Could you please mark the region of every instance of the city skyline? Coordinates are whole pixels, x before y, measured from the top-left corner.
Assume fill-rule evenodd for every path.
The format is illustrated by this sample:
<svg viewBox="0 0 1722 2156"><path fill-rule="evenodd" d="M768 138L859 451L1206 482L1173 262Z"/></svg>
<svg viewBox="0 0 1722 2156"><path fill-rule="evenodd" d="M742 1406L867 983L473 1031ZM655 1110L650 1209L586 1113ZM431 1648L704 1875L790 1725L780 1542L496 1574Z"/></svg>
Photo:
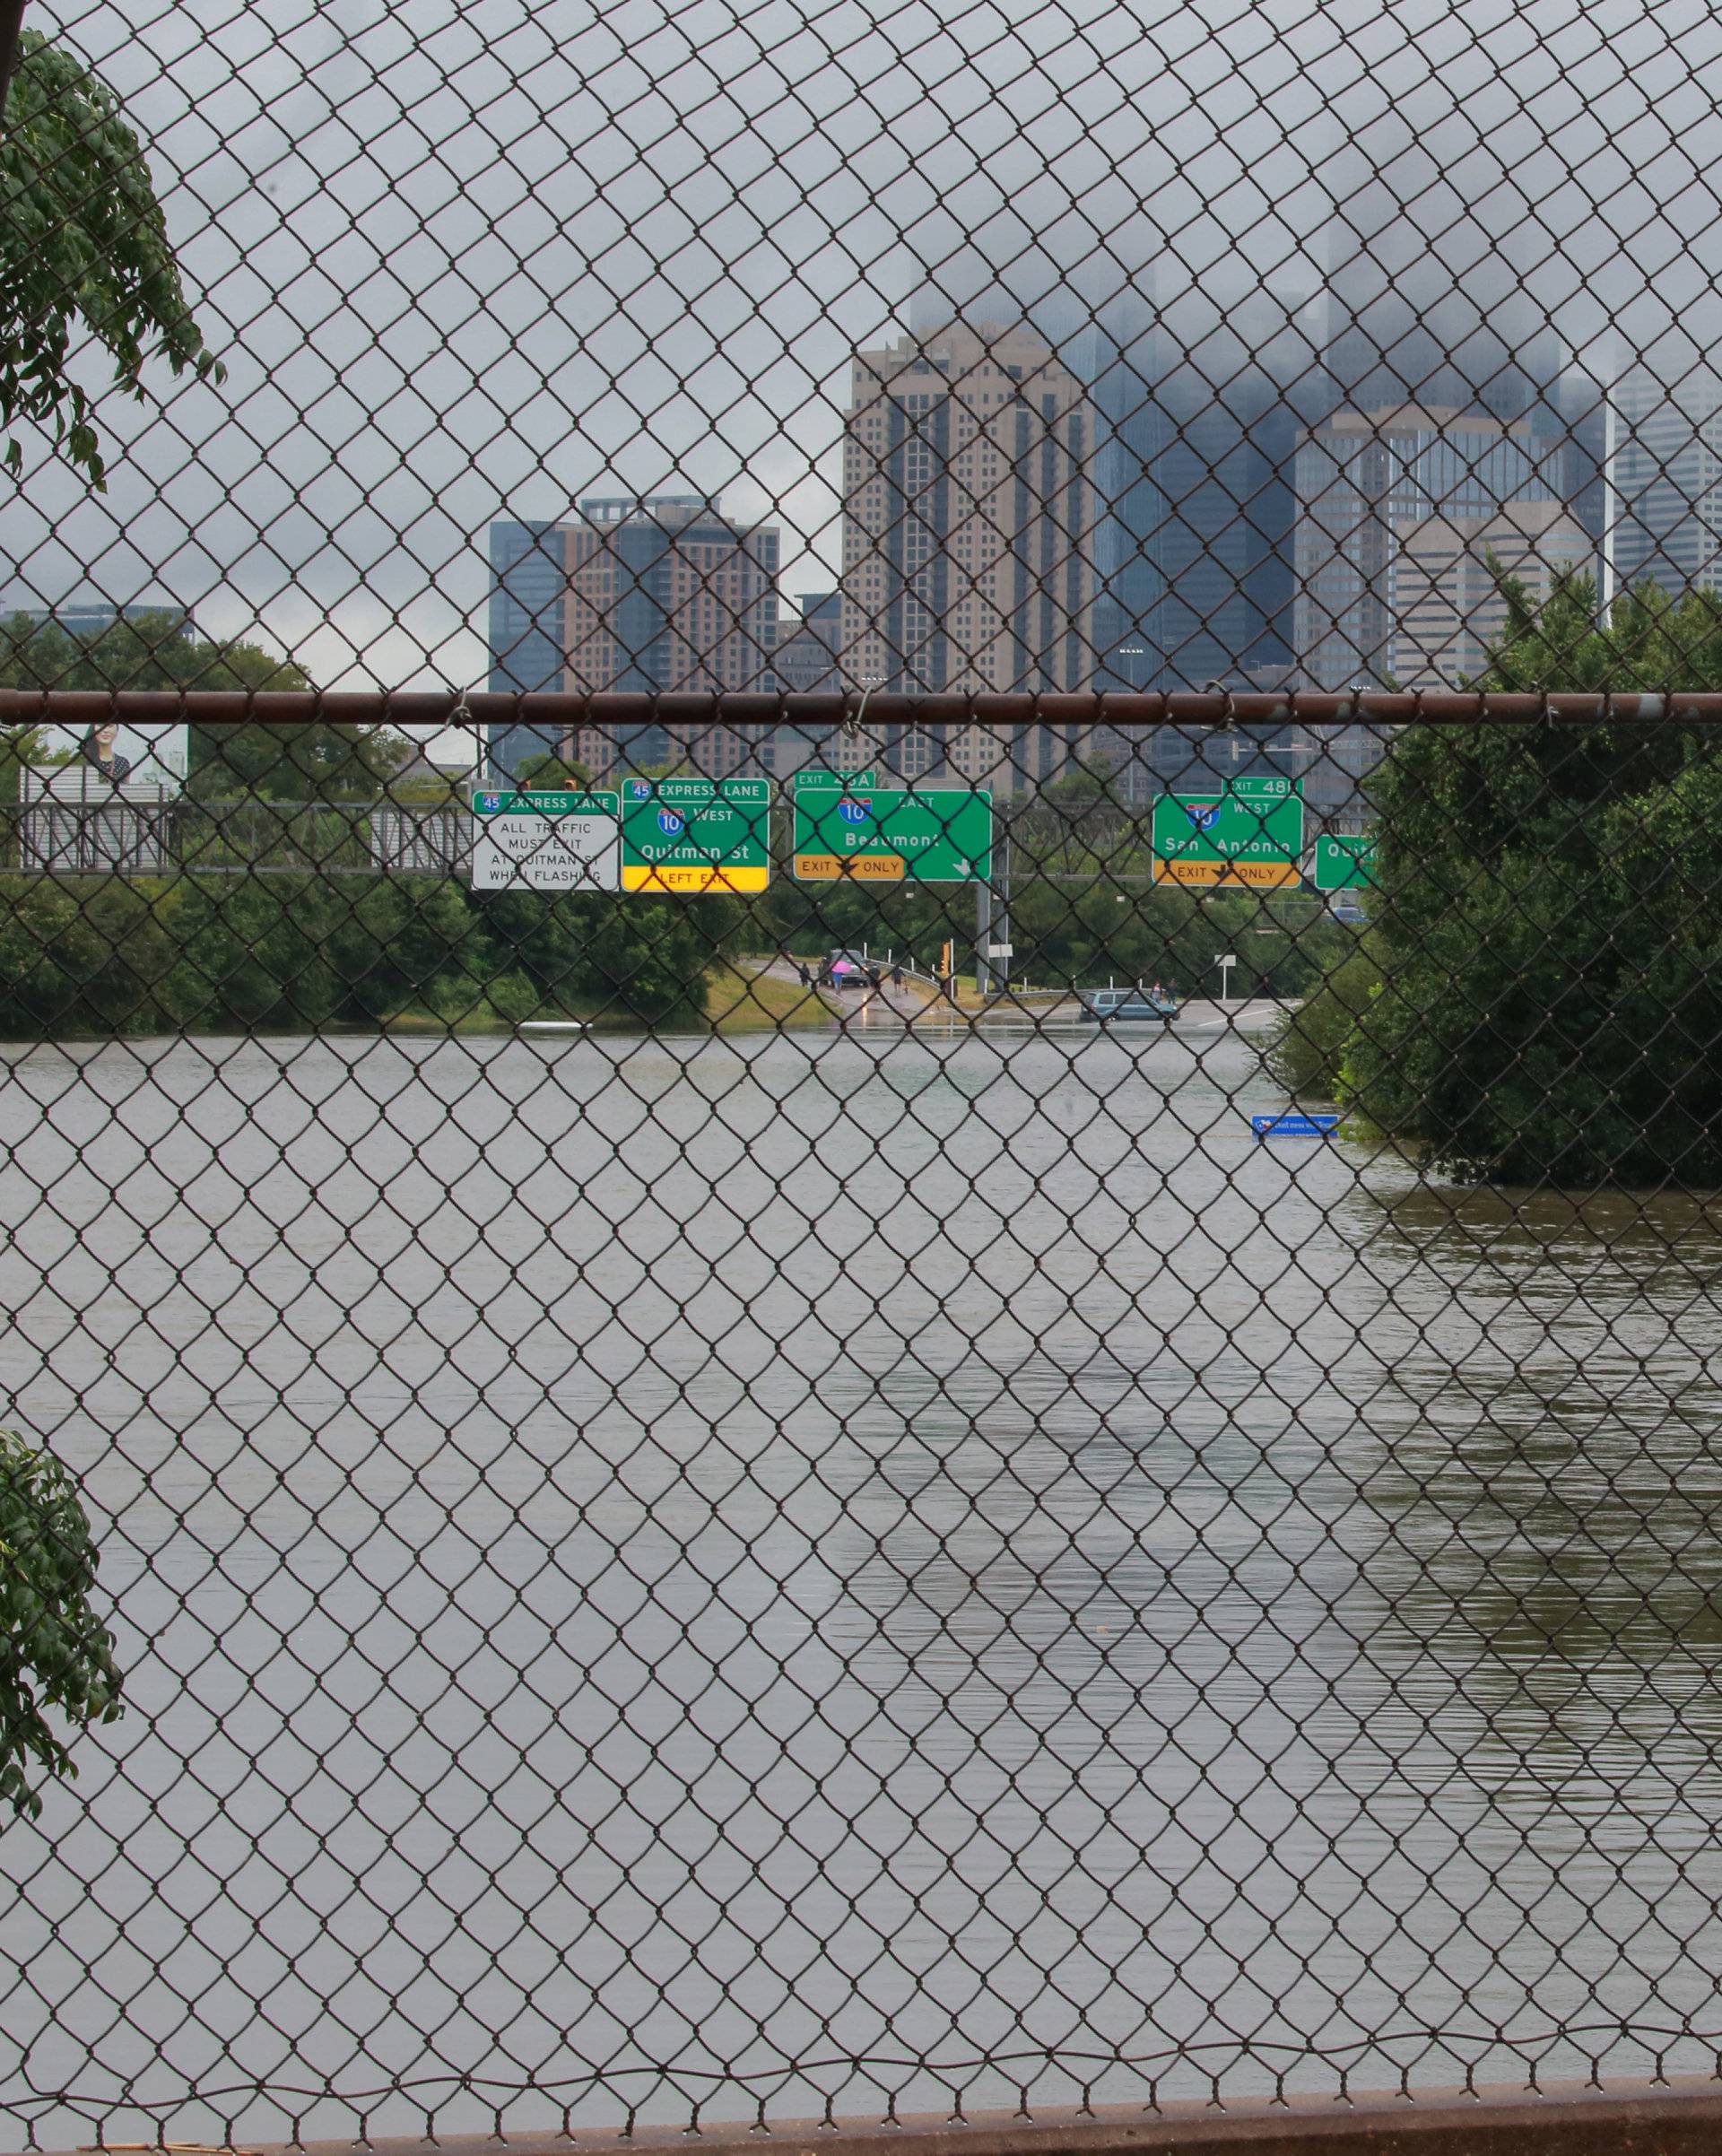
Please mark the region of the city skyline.
<svg viewBox="0 0 1722 2156"><path fill-rule="evenodd" d="M1265 456L1260 413L1274 378L1259 368L1182 422L1176 408L1194 362L1142 337L1129 347L1096 334L1081 372L1039 343L1085 434L1089 509L1074 549L1085 591L1068 640L1083 657L1057 686L1200 687L1215 679L1235 688L1302 678L1312 686L1346 686L1357 673L1318 660L1308 627L1283 633L1294 585L1305 614L1315 603L1313 566L1297 561L1298 488ZM1489 517L1453 520L1468 567L1439 566L1439 535L1427 531L1401 551L1395 605L1408 625L1414 612L1427 668L1407 663L1407 630L1379 636L1380 678L1410 686L1455 682L1474 669L1504 616L1484 561L1493 558L1544 596L1557 572L1595 570L1600 588L1657 574L1669 588L1718 589L1718 454L1722 442L1722 396L1707 369L1688 368L1672 383L1646 358L1605 388L1554 353L1546 335L1535 342L1540 373L1523 367L1489 423L1512 429L1564 513L1552 517L1498 485ZM545 638L527 587L536 575L551 604L569 573L552 523L492 522L489 642L494 685L526 689L561 678L567 639ZM1189 543L1200 519L1165 482L1180 456L1256 548L1229 562L1219 546ZM1212 610L1193 609L1209 640L1213 671L1187 665L1168 618L1193 605L1187 560L1192 552L1215 587ZM1283 505L1268 514L1262 490L1201 453L1201 427L1231 427L1234 454L1247 449L1265 463ZM776 628L752 639L758 665L666 676L664 685L796 686L768 667ZM1132 495L1158 508L1157 524L1187 549L1184 569L1136 541ZM1118 639L1120 564L1153 587ZM83 596L74 604L30 608L35 618L106 618L113 610ZM1015 743L1010 755L1036 778L1048 776L1057 757ZM942 755L959 771L1001 752L979 742ZM845 678L846 640L839 630L833 665L819 665L806 685ZM1307 377L1282 387L1275 428L1297 398L1311 405ZM563 745L540 735L503 753L508 763ZM980 342L1037 337L1029 324L993 325ZM965 326L949 326L883 349L910 353ZM783 614L782 631L814 650L796 613ZM1285 584L1278 605L1261 588L1267 569ZM1105 380L1108 364L1131 392L1123 403ZM1320 424L1294 435L1293 466ZM643 499L685 505L706 498L665 492ZM952 559L960 543L950 533L932 555ZM973 632L956 638L961 652L973 656ZM1292 531L1283 528L1286 496L1293 500ZM619 498L582 494L579 509ZM848 665L849 686L870 669ZM1612 522L1606 466L1613 472Z"/></svg>
<svg viewBox="0 0 1722 2156"><path fill-rule="evenodd" d="M487 62L509 76L494 110L450 97L428 45L393 51L397 29L258 3L181 52L168 26L108 4L80 10L79 46L135 118L229 378L222 387L147 371L148 402L114 402L109 493L92 499L41 460L9 535L15 588L37 604L83 584L123 604L160 588L218 637L261 636L329 686L477 681L485 670L491 517L551 521L582 492L680 489L725 496L735 514L781 516L792 587L836 580L842 383L853 351L900 335L925 291L961 311L981 284L1007 281L1022 309L1062 292L1071 328L1120 306L1158 320L1222 384L1236 371L1216 340L1226 324L1245 350L1331 342L1321 298L1364 251L1417 264L1464 326L1513 294L1604 382L1681 324L1701 352L1715 343L1722 225L1685 166L1673 115L1700 113L1722 50L1715 18L1687 0L1658 9L1622 70L1608 25L1639 20L1631 5L1573 11L1526 0L1526 37L1448 50L1436 20L1382 17L1360 74L1305 14L1257 42L1231 22L1211 27L1227 69L1198 83L1196 45L1155 57L1171 19L1155 0L1143 33L1079 80L1052 63L1050 102L978 154L962 122L992 97L984 63L956 47L948 74L906 83L903 110L862 127L852 85L801 14L778 0L746 26L701 12L700 36L759 97L719 143L686 110L665 109L661 182L632 152L626 117L604 112L598 84L622 64L596 18L563 45L500 10ZM432 207L352 155L326 88L337 54L351 111L399 148L395 171L450 176ZM786 61L814 124L784 143L769 139ZM219 108L243 140L211 197L209 113ZM588 114L578 159L555 116L569 100ZM860 39L870 68L889 67L891 40L875 23ZM756 156L777 176L770 204L753 204ZM830 171L821 145L835 128L848 145ZM570 253L570 217L587 219L589 247ZM709 265L698 279L677 266L691 245ZM1402 237L1386 212L1412 208Z"/></svg>
<svg viewBox="0 0 1722 2156"><path fill-rule="evenodd" d="M1371 369L1355 335L1300 371L1251 364L1221 397L1196 395L1200 369L1158 335L1094 335L1060 353L1029 322L952 322L856 352L846 422L843 568L813 629L797 613L781 619L795 664L778 670L776 587L748 637L718 646L739 626L714 555L686 581L690 623L663 645L664 607L609 543L607 587L573 627L582 575L568 553L573 534L607 515L646 543L653 560L679 558L668 527L704 514L782 559L780 526L724 519L721 503L689 494L584 497L562 525L493 525L492 684L500 687L1039 688L1455 685L1479 672L1507 617L1496 572L1515 575L1538 600L1566 573L1602 571L1608 554L1606 448L1621 462L1619 406L1544 340L1492 370L1489 396L1447 406L1361 404L1342 394L1342 373L1367 396L1398 378L1383 359ZM903 729L847 752L916 777L938 766L969 778L1037 784L1094 743L1085 736L949 727ZM649 743L589 740L578 759L590 769L668 754L657 728ZM1174 778L1185 747L1170 742L1131 758L1159 785ZM548 641L532 615L535 589L561 617ZM1344 476L1344 437L1376 467ZM737 741L706 752L734 769L746 753Z"/></svg>

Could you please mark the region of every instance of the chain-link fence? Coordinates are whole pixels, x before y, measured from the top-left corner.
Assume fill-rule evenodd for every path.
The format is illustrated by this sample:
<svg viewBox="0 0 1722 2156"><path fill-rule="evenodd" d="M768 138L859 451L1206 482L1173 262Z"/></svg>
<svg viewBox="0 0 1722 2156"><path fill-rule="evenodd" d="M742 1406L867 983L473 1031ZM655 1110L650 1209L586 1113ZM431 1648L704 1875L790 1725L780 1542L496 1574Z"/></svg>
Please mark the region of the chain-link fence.
<svg viewBox="0 0 1722 2156"><path fill-rule="evenodd" d="M898 8L271 0L158 12L30 5L0 137L0 407L15 441L0 630L0 2102L30 2146L734 2121L1707 2073L1718 2064L1718 1265L1722 1263L1722 683L1714 191L1722 29L1697 7Z"/></svg>

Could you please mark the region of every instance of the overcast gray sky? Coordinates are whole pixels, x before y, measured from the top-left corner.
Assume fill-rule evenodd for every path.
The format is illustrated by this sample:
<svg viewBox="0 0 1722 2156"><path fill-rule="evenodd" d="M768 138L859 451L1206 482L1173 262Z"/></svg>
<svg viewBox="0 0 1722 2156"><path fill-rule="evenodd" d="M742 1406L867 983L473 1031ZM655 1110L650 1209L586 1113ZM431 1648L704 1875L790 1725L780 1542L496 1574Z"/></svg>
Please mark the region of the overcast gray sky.
<svg viewBox="0 0 1722 2156"><path fill-rule="evenodd" d="M1699 350L1716 340L1722 19L1701 0L1466 0L1458 5L1221 0L138 0L127 6L32 0L27 15L96 65L144 133L206 333L230 367L222 387L152 381L160 404L104 407L117 456L105 499L36 454L7 513L7 601L167 596L217 633L257 632L331 684L476 682L484 675L485 528L496 515L555 517L581 492L614 487L721 491L732 510L781 519L790 592L831 579L840 410L851 351L993 283L1033 298L1053 279L1079 310L1133 291L1194 341L1241 320L1247 342L1319 304L1344 204L1397 274L1431 280L1448 314L1557 320L1570 345L1644 344L1678 318Z"/></svg>

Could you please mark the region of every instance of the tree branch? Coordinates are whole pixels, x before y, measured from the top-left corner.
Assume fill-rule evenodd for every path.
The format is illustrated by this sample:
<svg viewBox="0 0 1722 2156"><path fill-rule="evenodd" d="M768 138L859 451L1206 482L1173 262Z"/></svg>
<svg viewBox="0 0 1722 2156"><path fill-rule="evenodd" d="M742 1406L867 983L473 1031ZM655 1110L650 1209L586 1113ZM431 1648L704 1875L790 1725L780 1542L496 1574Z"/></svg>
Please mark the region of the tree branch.
<svg viewBox="0 0 1722 2156"><path fill-rule="evenodd" d="M0 121L3 121L6 97L16 62L23 13L27 0L0 0Z"/></svg>

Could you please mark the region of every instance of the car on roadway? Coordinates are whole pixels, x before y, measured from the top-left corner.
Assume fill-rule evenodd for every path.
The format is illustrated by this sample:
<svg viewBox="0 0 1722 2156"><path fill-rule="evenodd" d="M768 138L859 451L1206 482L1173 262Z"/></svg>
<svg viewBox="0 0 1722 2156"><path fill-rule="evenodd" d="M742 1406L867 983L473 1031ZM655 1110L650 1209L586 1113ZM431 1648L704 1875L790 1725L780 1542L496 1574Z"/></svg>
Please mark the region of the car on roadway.
<svg viewBox="0 0 1722 2156"><path fill-rule="evenodd" d="M876 968L883 970L883 961L860 955L850 950L836 949L831 952L826 962L825 972L831 985L839 988L860 988L866 987L870 970Z"/></svg>
<svg viewBox="0 0 1722 2156"><path fill-rule="evenodd" d="M1137 986L1078 990L1082 1004L1082 1017L1086 1021L1100 1023L1170 1022L1177 1014L1178 1005L1175 996L1155 995Z"/></svg>

